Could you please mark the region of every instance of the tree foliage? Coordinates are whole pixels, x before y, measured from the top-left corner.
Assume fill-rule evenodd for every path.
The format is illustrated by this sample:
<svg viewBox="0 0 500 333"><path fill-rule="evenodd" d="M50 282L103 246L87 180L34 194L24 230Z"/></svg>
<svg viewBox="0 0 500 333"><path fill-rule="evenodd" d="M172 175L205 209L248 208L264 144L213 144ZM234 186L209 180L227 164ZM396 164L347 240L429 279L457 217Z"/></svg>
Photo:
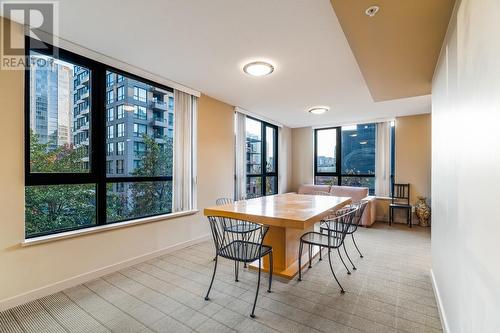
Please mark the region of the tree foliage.
<svg viewBox="0 0 500 333"><path fill-rule="evenodd" d="M96 224L96 184L76 184L74 185L60 185L26 186L26 235L31 237L56 231L73 229ZM172 200L172 181L149 181L147 182L133 182L121 184L107 183L106 220L112 222L152 215L171 212ZM30 164L31 172L47 173L82 172L89 172L83 167L82 158L88 156L85 146L77 147L71 145L64 145L53 149L53 143L41 143L37 135L30 133ZM154 138L144 135L143 140L145 147L145 152L140 158L140 166L132 172L130 176L172 176L173 158L173 138L165 137L161 139L165 142L162 146L156 142Z"/></svg>

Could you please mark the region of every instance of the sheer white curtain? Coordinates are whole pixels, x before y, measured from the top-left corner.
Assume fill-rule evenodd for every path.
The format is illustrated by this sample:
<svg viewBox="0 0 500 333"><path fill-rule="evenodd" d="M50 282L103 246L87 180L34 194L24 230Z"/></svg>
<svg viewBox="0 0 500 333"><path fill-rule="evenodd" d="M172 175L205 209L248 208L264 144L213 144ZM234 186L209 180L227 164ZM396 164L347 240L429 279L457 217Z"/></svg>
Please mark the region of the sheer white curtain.
<svg viewBox="0 0 500 333"><path fill-rule="evenodd" d="M383 122L377 124L376 133L376 147L375 184L375 196L389 197L390 193L391 151L390 133L391 129L391 122Z"/></svg>
<svg viewBox="0 0 500 333"><path fill-rule="evenodd" d="M242 113L236 111L235 114L235 179L235 199L240 200L245 199L246 195L246 125L246 115Z"/></svg>
<svg viewBox="0 0 500 333"><path fill-rule="evenodd" d="M195 129L197 110L197 97L178 90L174 90L174 150L173 185L173 212L185 211L193 209L195 204L194 200L195 174L194 158L195 154Z"/></svg>

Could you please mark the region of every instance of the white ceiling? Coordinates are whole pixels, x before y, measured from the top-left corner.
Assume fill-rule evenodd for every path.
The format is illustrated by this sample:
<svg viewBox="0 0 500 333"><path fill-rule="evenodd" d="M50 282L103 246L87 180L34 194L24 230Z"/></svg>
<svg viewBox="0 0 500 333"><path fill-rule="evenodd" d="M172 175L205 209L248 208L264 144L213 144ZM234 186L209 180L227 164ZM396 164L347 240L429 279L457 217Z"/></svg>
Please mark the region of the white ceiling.
<svg viewBox="0 0 500 333"><path fill-rule="evenodd" d="M151 0L147 1L127 0L60 0L59 33L62 38L200 91L215 98L293 127L330 125L430 112L430 96L424 96L374 103L334 12L328 0ZM276 71L268 77L255 78L245 75L240 69L247 61L266 58L275 65ZM313 105L329 105L332 111L320 116L311 115L306 110Z"/></svg>

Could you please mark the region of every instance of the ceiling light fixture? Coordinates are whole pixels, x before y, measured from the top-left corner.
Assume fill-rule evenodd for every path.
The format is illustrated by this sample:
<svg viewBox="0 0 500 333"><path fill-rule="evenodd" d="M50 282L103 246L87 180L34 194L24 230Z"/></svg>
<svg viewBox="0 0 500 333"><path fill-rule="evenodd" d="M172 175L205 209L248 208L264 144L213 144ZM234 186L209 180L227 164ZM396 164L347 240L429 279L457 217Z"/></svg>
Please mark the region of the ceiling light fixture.
<svg viewBox="0 0 500 333"><path fill-rule="evenodd" d="M308 112L316 115L320 115L325 113L325 112L329 111L329 107L327 106L317 106L309 109Z"/></svg>
<svg viewBox="0 0 500 333"><path fill-rule="evenodd" d="M274 70L274 66L271 64L267 62L261 61L257 61L246 64L243 68L243 70L246 74L257 77L263 76L271 74Z"/></svg>
<svg viewBox="0 0 500 333"><path fill-rule="evenodd" d="M370 17L374 17L376 15L380 8L379 6L373 5L366 9L365 14Z"/></svg>
<svg viewBox="0 0 500 333"><path fill-rule="evenodd" d="M367 141L363 141L359 142L359 144L364 145L368 143Z"/></svg>

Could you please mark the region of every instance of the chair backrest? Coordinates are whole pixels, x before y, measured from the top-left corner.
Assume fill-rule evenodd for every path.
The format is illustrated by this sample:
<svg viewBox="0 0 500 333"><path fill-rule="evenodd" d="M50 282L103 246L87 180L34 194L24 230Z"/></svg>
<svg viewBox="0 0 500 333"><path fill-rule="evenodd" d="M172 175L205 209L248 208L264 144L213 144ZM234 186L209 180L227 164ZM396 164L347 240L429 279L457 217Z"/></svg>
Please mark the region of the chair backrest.
<svg viewBox="0 0 500 333"><path fill-rule="evenodd" d="M228 204L230 204L234 202L234 200L230 198L219 198L217 199L216 200L216 205L218 206Z"/></svg>
<svg viewBox="0 0 500 333"><path fill-rule="evenodd" d="M363 200L356 204L355 204L357 207L356 213L352 224L357 228L358 227L360 222L364 213L365 209L368 204L368 201L364 200Z"/></svg>
<svg viewBox="0 0 500 333"><path fill-rule="evenodd" d="M208 216L209 221L217 253L218 254L223 253L225 257L237 258L241 256L241 253L236 252L240 247L230 245L235 245L243 243L254 245L245 247L246 251L245 256L251 258L259 257L261 246L269 228L268 226L260 225L247 221L217 216Z"/></svg>
<svg viewBox="0 0 500 333"><path fill-rule="evenodd" d="M392 194L392 203L394 203L397 201L401 201L403 200L406 201L408 205L410 201L410 184L401 184L393 183Z"/></svg>
<svg viewBox="0 0 500 333"><path fill-rule="evenodd" d="M356 205L350 205L352 206L345 207L339 210L337 216L327 219L322 221L322 226L327 232L330 237L337 238L343 241L350 227L354 220L356 213L360 208Z"/></svg>

